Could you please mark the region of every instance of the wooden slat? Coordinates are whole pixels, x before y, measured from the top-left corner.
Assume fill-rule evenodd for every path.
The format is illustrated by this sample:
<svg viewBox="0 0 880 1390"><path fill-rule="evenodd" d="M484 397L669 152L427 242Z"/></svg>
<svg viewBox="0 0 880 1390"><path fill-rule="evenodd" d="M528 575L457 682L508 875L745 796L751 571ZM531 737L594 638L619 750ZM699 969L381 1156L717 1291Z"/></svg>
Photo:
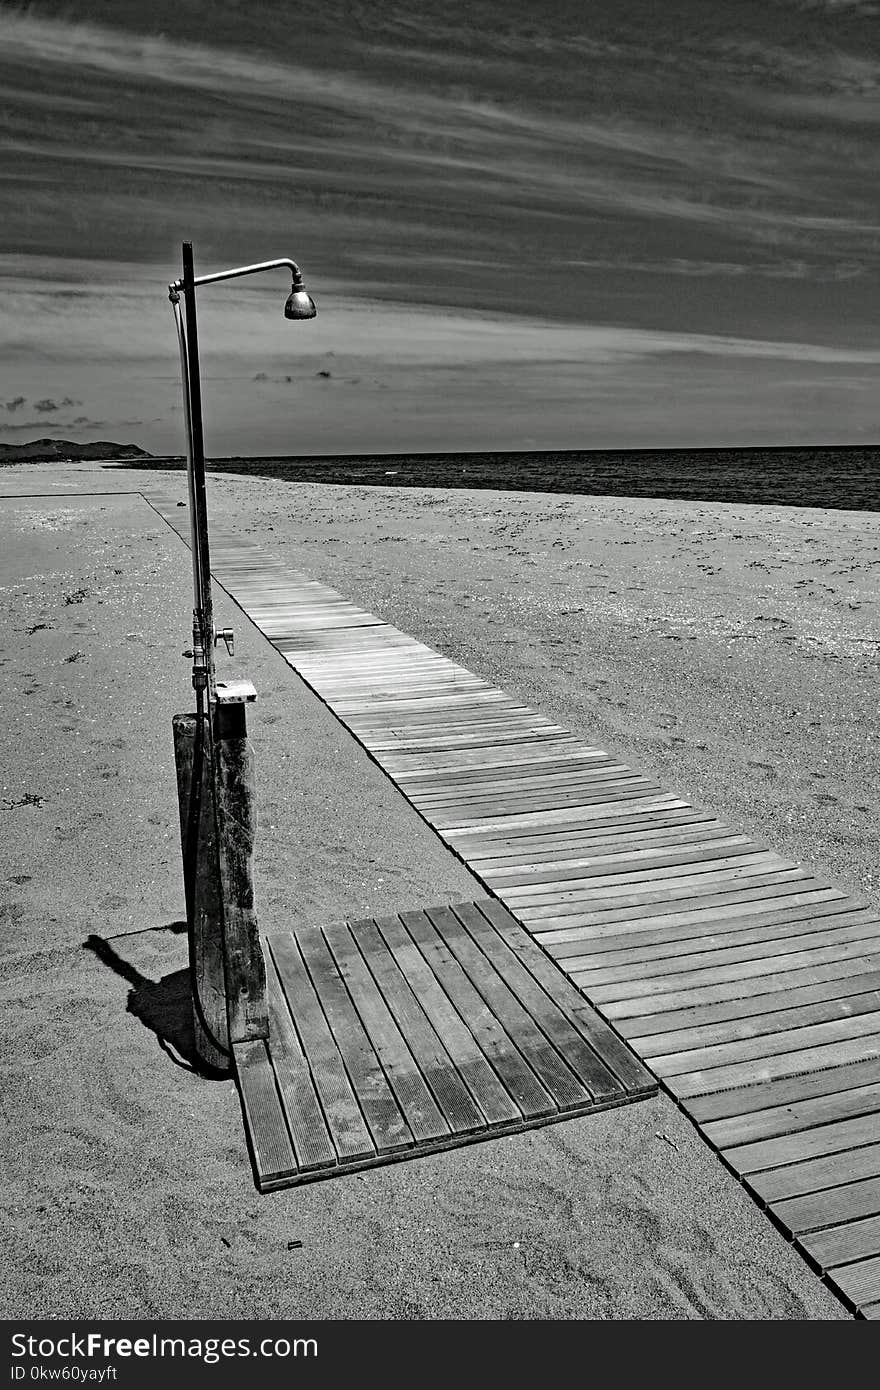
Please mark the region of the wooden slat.
<svg viewBox="0 0 880 1390"><path fill-rule="evenodd" d="M827 1228L802 1237L802 1245L824 1270L874 1256L880 1251L880 1215Z"/></svg>
<svg viewBox="0 0 880 1390"><path fill-rule="evenodd" d="M457 960L449 951L431 919L424 913L405 912L400 914L401 919L488 1060L525 1118L533 1118L553 1113L556 1107L550 1094L539 1081L504 1030L499 1025L481 995L474 987Z"/></svg>
<svg viewBox="0 0 880 1390"><path fill-rule="evenodd" d="M838 1187L846 1183L869 1178L880 1178L880 1142L832 1154L809 1159L763 1172L750 1174L747 1181L763 1200L770 1203L800 1195Z"/></svg>
<svg viewBox="0 0 880 1390"><path fill-rule="evenodd" d="M444 947L453 953L463 971L488 1006L492 1018L498 1022L521 1056L528 1059L528 1065L558 1109L568 1110L584 1104L590 1094L549 1041L545 1033L520 1002L515 993L488 962L465 931L453 910L449 908L431 908L426 915L442 939Z"/></svg>
<svg viewBox="0 0 880 1390"><path fill-rule="evenodd" d="M324 936L333 954L337 967L353 998L357 998L357 1012L392 1089L414 1139L424 1141L449 1135L450 1130L381 993L346 923L333 923L324 928Z"/></svg>
<svg viewBox="0 0 880 1390"><path fill-rule="evenodd" d="M717 931L708 931L703 923L675 923L673 912L681 898L657 899L645 905L642 898L655 896L645 891L627 894L615 890L615 897L608 902L629 904L634 913L631 920L617 916L591 924L543 930L543 919L533 920L526 911L520 914L535 936L547 949L561 960L569 956L607 956L610 962L623 951L627 959L643 961L693 952L698 948L707 951L726 946L745 945L755 942L791 939L793 933L809 936L811 927L817 932L871 922L870 914L840 913L766 925L758 923L749 915L721 922ZM759 874L735 879L738 900L751 901L753 893L775 883L775 879ZM710 879L700 891L695 886L681 890L693 895L686 900L698 905L718 895L725 881ZM657 902L671 909L658 919L659 924L643 929L644 918L635 914L643 906L656 910ZM787 875L790 883L797 875Z"/></svg>
<svg viewBox="0 0 880 1390"><path fill-rule="evenodd" d="M639 1037L639 1050L647 1057L757 1038L782 1033L793 1028L802 1028L859 1017L880 1010L880 991L871 991L864 994L806 1004L788 1001L789 1007L770 1012L761 1012L728 1020Z"/></svg>
<svg viewBox="0 0 880 1390"><path fill-rule="evenodd" d="M485 1127L485 1119L457 1071L454 1063L434 1030L375 921L367 919L349 923L349 928L387 1002L388 1006L445 1118L451 1133L465 1134L477 1131Z"/></svg>
<svg viewBox="0 0 880 1390"><path fill-rule="evenodd" d="M721 1151L737 1146L745 1147L752 1144L783 1137L806 1130L817 1134L838 1122L865 1115L873 1115L880 1133L880 1080L842 1090L834 1090L787 1103L748 1110L715 1120L704 1121L702 1127L708 1139ZM740 1108L755 1103L760 1104L762 1088L756 1094L752 1087L753 1102L742 1096L736 1104ZM874 1069L871 1063L864 1063L863 1067L870 1073Z"/></svg>
<svg viewBox="0 0 880 1390"><path fill-rule="evenodd" d="M260 1182L284 1177L297 1170L297 1162L276 1086L275 1079L265 1042L260 1039L250 1042L237 1043L234 1048L237 1077L248 1129L251 1139L255 1165Z"/></svg>
<svg viewBox="0 0 880 1390"><path fill-rule="evenodd" d="M479 904L481 913L496 927L510 949L516 953L545 991L564 1011L574 1026L630 1091L645 1091L654 1087L650 1074L630 1049L602 1024L597 1014L586 1002L573 1007L570 992L562 986L563 976L540 948L534 944L501 903L488 899Z"/></svg>
<svg viewBox="0 0 880 1390"><path fill-rule="evenodd" d="M835 1283L855 1305L869 1304L880 1298L880 1254L876 1254L873 1258L867 1259L835 1269L834 1274Z"/></svg>
<svg viewBox="0 0 880 1390"><path fill-rule="evenodd" d="M870 1060L858 1064L842 1065L817 1072L782 1079L756 1087L732 1088L719 1094L689 1099L684 1108L703 1127L710 1122L745 1115L752 1112L792 1106L797 1114L802 1104L822 1099L833 1103L833 1097L850 1093L857 1089L875 1084L878 1080L876 1063Z"/></svg>
<svg viewBox="0 0 880 1390"><path fill-rule="evenodd" d="M686 992L701 986L707 988L735 982L745 993L747 989L743 982L750 979L765 980L771 967L766 956L749 956L724 963L710 962L711 976L707 975L707 963L673 973L653 975L648 979L616 981L599 984L591 981L590 996L600 1002L617 1000L625 993L627 1000L681 991ZM800 968L817 967L826 963L838 963L855 958L865 958L865 951L880 951L880 938L875 937L828 947L778 955L772 959L772 969L788 975ZM572 972L573 978L580 980L580 972L575 968Z"/></svg>
<svg viewBox="0 0 880 1390"><path fill-rule="evenodd" d="M699 980L689 988L665 989L656 993L608 1000L603 1006L603 1013L616 1021L629 1017L644 1017L697 1006L703 1006L778 992L788 987L799 988L846 977L850 979L855 971L875 972L880 966L880 952L861 951L817 964L811 960L795 969L769 970L760 977L743 977L736 975L721 983Z"/></svg>
<svg viewBox="0 0 880 1390"><path fill-rule="evenodd" d="M701 873L685 873L657 879L643 875L589 885L572 901L578 908L570 915L578 917L578 926L542 931L540 925L554 905L545 903L544 898L521 905L521 914L535 924L533 930L550 944L566 940L597 941L605 951L613 949L608 942L619 937L627 942L626 950L634 950L658 929L642 928L642 919L677 915L692 904L694 908L706 909L736 902L787 900L792 893L812 890L818 882L798 868L781 869L757 856L753 861L722 868L707 863Z"/></svg>
<svg viewBox="0 0 880 1390"><path fill-rule="evenodd" d="M556 855L562 849L600 844L604 839L613 840L615 850L631 845L640 832L712 823L712 818L706 817L686 806L670 809L664 806L659 808L630 807L622 814L593 817L583 826L572 822L563 826L535 827L528 826L496 836L486 835L474 839L463 833L455 837L460 849L470 861L482 867L509 861L518 862L512 857L522 855L530 859Z"/></svg>
<svg viewBox="0 0 880 1390"><path fill-rule="evenodd" d="M669 1080L670 1087L678 1097L691 1097L769 1081L786 1076L824 1069L833 1066L880 1057L880 1035L867 1036L800 1049L792 1048L791 1052L712 1068L677 1074Z"/></svg>
<svg viewBox="0 0 880 1390"><path fill-rule="evenodd" d="M688 935L680 940L671 935L659 944L605 951L606 941L551 943L551 952L556 959L570 958L570 969L577 970L580 978L604 984L614 981L627 981L645 972L641 967L650 967L654 978L661 978L666 972L704 968L709 969L735 962L784 956L788 958L792 953L820 949L876 937L879 925L872 921L823 930L819 928L818 922L792 924L792 933L767 936L758 928L703 937ZM618 946L625 938L610 938ZM812 929L805 932L798 930L804 924Z"/></svg>
<svg viewBox="0 0 880 1390"><path fill-rule="evenodd" d="M420 1004L433 1028L441 1037L459 1076L469 1091L489 1125L501 1125L518 1122L524 1118L520 1108L501 1082L412 938L398 917L383 917L375 922L402 974L411 982Z"/></svg>
<svg viewBox="0 0 880 1390"><path fill-rule="evenodd" d="M337 1154L327 1128L308 1062L302 1050L278 976L274 958L266 952L267 991L269 1010L272 1067L275 1072L282 1104L293 1142L298 1170L305 1172L333 1166L337 1161Z"/></svg>
<svg viewBox="0 0 880 1390"><path fill-rule="evenodd" d="M669 1011L661 1015L620 1020L618 1030L638 1045L639 1051L649 1054L663 1047L663 1039L666 1034L676 1034L682 1042L688 1041L699 1030L706 1041L722 1040L727 1037L756 1035L792 1025L795 1016L805 1022L818 1022L827 1017L843 1016L875 1007L874 996L880 1001L880 972L847 976L773 994L758 993L751 997L695 1008Z"/></svg>
<svg viewBox="0 0 880 1390"><path fill-rule="evenodd" d="M382 1153L411 1146L415 1141L385 1077L381 1064L363 1027L322 933L315 929L303 929L295 934L316 992L331 1028L377 1152Z"/></svg>
<svg viewBox="0 0 880 1390"><path fill-rule="evenodd" d="M589 870L597 859L613 862L611 856L618 853L632 860L633 852L626 842L604 839L593 845L567 845L568 856L536 860L531 864L518 864L512 867L496 866L477 857L481 875L492 882L494 891L506 893L512 888L590 876L578 871ZM744 835L725 834L718 830L700 833L683 829L663 835L659 843L652 843L639 852L639 862L645 864L658 863L662 866L665 856L670 864L678 863L684 868L690 863L700 863L730 854L733 849L746 846L760 853L759 848ZM638 837L643 841L650 831Z"/></svg>
<svg viewBox="0 0 880 1390"><path fill-rule="evenodd" d="M880 1178L871 1178L774 1203L774 1214L791 1233L795 1235L846 1222L880 1214Z"/></svg>
<svg viewBox="0 0 880 1390"><path fill-rule="evenodd" d="M340 1159L351 1161L373 1156L376 1150L350 1082L341 1056L293 936L274 934L269 941L269 948L277 968L291 1014L294 1018L322 1105L334 1146Z"/></svg>
<svg viewBox="0 0 880 1390"><path fill-rule="evenodd" d="M476 905L464 904L455 909L455 915L479 950L484 954L516 998L526 1007L541 1030L582 1085L594 1096L612 1096L619 1091L620 1081L590 1046L570 1021L565 1011L560 1009L494 929ZM567 1108L556 1094L560 1108Z"/></svg>
<svg viewBox="0 0 880 1390"><path fill-rule="evenodd" d="M811 1127L771 1139L729 1148L725 1151L725 1157L739 1172L744 1175L841 1152L877 1142L880 1136L880 1098L876 1110L851 1118Z"/></svg>

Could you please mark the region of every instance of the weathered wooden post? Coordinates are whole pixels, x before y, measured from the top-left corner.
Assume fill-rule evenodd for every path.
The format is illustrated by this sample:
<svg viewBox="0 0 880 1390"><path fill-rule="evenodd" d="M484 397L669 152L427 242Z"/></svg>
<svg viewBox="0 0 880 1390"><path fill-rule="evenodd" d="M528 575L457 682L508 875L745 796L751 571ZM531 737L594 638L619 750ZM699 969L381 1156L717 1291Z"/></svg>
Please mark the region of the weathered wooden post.
<svg viewBox="0 0 880 1390"><path fill-rule="evenodd" d="M259 936L254 897L253 858L256 821L255 773L253 751L247 736L246 702L257 697L248 682L218 683L213 710L214 781L219 880L222 908L227 1030L230 1044L268 1037L268 1018L265 965Z"/></svg>
<svg viewBox="0 0 880 1390"><path fill-rule="evenodd" d="M222 945L222 914L211 746L207 726L208 715L180 714L173 717L173 726L189 945L189 955L193 997L193 1025L196 1056L212 1070L227 1072L231 1064L226 1003L226 973Z"/></svg>
<svg viewBox="0 0 880 1390"><path fill-rule="evenodd" d="M246 727L245 703L256 696L246 681L217 685L217 695L199 730L199 715L175 715L173 722L193 991L194 1040L197 1056L213 1070L223 1072L230 1069L232 1044L268 1036L265 969L255 909L253 855L256 822L254 758Z"/></svg>

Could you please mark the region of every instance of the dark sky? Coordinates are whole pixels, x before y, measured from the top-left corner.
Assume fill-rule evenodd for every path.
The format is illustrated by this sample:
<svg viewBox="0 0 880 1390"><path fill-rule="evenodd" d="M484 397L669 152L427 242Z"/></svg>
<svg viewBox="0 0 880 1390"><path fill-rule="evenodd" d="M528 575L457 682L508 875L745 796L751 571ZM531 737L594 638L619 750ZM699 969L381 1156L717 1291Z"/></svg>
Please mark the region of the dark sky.
<svg viewBox="0 0 880 1390"><path fill-rule="evenodd" d="M240 0L38 2L27 8L0 4L4 214L0 237L1 438L11 441L42 435L131 439L158 451L182 448L173 326L164 286L179 273L180 240L192 239L201 272L286 254L300 262L320 312L314 323L285 324L283 273L199 294L209 453L871 442L877 433L880 91L880 0L544 0L406 0Z"/></svg>

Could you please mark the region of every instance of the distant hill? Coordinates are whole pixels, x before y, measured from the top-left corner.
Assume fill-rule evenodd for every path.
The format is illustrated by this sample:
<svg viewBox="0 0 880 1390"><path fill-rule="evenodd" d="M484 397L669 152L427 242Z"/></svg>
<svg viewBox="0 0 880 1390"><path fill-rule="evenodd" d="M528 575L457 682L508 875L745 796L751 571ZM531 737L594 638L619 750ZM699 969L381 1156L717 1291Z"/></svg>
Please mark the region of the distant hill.
<svg viewBox="0 0 880 1390"><path fill-rule="evenodd" d="M112 459L131 458L148 459L152 457L148 452L133 444L121 444L105 440L82 444L72 441L44 438L20 444L0 444L0 464L11 464L23 462L54 461L72 461L86 459Z"/></svg>

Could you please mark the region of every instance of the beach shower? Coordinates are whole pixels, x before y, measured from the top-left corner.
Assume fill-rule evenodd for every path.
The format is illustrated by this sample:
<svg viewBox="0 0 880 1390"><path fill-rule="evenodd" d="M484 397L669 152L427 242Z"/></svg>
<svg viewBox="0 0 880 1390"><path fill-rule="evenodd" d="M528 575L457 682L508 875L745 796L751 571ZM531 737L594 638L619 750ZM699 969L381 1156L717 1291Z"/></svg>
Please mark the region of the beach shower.
<svg viewBox="0 0 880 1390"><path fill-rule="evenodd" d="M246 679L216 680L214 650L221 641L233 653L233 630L216 631L213 618L195 288L281 267L291 272L291 289L283 310L286 320L306 320L316 317L315 303L305 289L298 264L286 257L195 277L192 243L182 243L183 276L168 286L178 336L186 445L186 466L192 559L193 597L192 648L183 654L191 659L196 712L173 717L192 989L195 1048L202 1064L216 1073L229 1072L234 1044L260 1043L269 1037L266 974L254 905L253 850L256 823L254 758L247 735L246 706L257 699L256 688Z"/></svg>

